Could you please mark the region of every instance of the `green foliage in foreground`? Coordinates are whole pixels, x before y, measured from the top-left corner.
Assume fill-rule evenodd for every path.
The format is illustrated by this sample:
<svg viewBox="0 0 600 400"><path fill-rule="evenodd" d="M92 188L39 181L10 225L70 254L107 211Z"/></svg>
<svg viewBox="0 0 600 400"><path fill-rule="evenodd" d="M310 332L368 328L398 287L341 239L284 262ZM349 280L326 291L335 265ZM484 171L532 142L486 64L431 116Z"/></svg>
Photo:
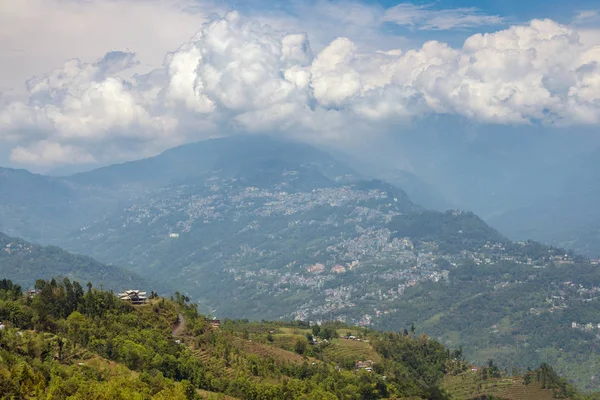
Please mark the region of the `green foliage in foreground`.
<svg viewBox="0 0 600 400"><path fill-rule="evenodd" d="M135 307L120 301L111 293L93 289L90 283L86 288L65 278L62 282L38 280L36 284L39 293L33 297L25 296L18 285L6 280L0 281L0 320L6 324L0 331L0 394L1 398L45 399L197 399L211 392L243 399L381 399L408 398L451 399L450 395L440 388L444 376L464 372L467 368L460 351L451 351L427 337L392 333L360 332L371 344L364 344L378 357L371 371L356 371L351 363L343 364L322 356L327 352L306 343L306 338L300 335L304 345L295 349L301 356L266 343L268 334L274 342L279 336L271 327L261 332L261 325L242 321L226 321L221 329L212 329L207 319L187 303L185 296L176 295L176 299L153 298L149 304ZM544 384L559 395L568 393L571 399L578 395L546 365L543 374ZM319 330L335 341L341 327L332 325ZM184 333L177 341L173 336L173 325L185 321Z"/></svg>

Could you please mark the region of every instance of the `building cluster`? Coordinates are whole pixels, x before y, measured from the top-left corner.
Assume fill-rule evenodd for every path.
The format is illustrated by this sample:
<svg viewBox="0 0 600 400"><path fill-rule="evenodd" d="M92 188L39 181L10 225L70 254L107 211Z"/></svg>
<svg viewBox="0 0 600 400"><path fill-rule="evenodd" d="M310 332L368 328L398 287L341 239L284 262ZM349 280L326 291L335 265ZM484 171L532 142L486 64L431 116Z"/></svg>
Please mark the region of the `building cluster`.
<svg viewBox="0 0 600 400"><path fill-rule="evenodd" d="M588 323L584 324L582 323L572 322L571 326L573 329L577 329L585 331L590 332L593 330L599 330L600 332L600 323Z"/></svg>
<svg viewBox="0 0 600 400"><path fill-rule="evenodd" d="M293 298L295 310L282 318L341 320L366 326L399 312L395 303L421 282L446 283L450 278L450 269L468 260L480 265L508 262L531 267L533 280L537 269L547 265L572 263L573 259L567 255L550 253L536 258L526 251L520 252L513 247L527 247L527 243L491 242L459 252L450 252L434 240L415 240L397 236L389 222L401 213L396 200L382 189L360 189L351 184L300 191L289 189L301 172L289 170L284 173L280 182L269 189L247 185L241 180L210 177L204 183L178 186L165 190L164 196L155 197L147 204L137 204L126 209L121 221L124 228L130 225L144 225L160 227L162 239L188 238L198 225L226 221L237 226L231 235L237 242L229 246L205 244L197 249L197 253L210 252L211 260L227 266L224 271L228 279L242 283L256 293L273 296L276 300ZM319 228L319 240L308 249L292 244L283 250L278 238L314 235L314 228ZM124 292L123 300L142 305L146 294L138 292L136 297ZM594 289L578 288L581 299L588 301L596 296ZM495 283L495 291L519 283L507 280ZM551 299L554 310L562 307L564 302L560 299ZM278 222L278 231L264 228L274 220Z"/></svg>

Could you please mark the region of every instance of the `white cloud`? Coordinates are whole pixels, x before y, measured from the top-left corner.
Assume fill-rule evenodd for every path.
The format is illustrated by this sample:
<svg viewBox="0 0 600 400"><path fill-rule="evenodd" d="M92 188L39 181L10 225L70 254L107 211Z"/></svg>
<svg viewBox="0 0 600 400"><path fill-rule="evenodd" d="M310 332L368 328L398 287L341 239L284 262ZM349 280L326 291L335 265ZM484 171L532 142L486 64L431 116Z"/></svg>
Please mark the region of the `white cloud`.
<svg viewBox="0 0 600 400"><path fill-rule="evenodd" d="M11 151L10 157L12 161L21 164L43 166L65 165L72 164L91 164L96 163L95 158L81 149L70 145L63 145L59 143L44 140L34 144L29 147L18 146Z"/></svg>
<svg viewBox="0 0 600 400"><path fill-rule="evenodd" d="M600 21L600 10L585 10L577 13L573 19L572 23L575 25L582 25L592 23L596 23Z"/></svg>
<svg viewBox="0 0 600 400"><path fill-rule="evenodd" d="M577 32L580 38L580 41L585 45L591 47L591 46L600 45L600 29L595 29L577 29Z"/></svg>
<svg viewBox="0 0 600 400"><path fill-rule="evenodd" d="M122 79L137 62L132 52L111 52L93 64L71 59L60 68L28 82L28 100L7 103L0 111L0 140L14 147L11 159L16 163L41 165L97 162L104 163L150 154L174 145L211 136L243 132L273 132L311 140L334 140L372 134L429 114L457 115L481 123L509 124L600 125L600 47L582 43L577 31L549 20L537 20L497 32L473 35L459 49L437 41L431 41L416 49L385 51L359 45L349 38L338 37L317 52L313 50L306 33L287 30L278 30L233 12L206 23L193 38L165 57L163 65L148 74Z"/></svg>
<svg viewBox="0 0 600 400"><path fill-rule="evenodd" d="M77 58L88 62L96 59L101 55L114 50L135 51L143 62L138 69L143 71L160 66L165 53L174 49L194 35L214 11L223 12L223 8L210 0L30 0L21 1L0 0L0 63L2 70L0 77L0 91L12 90L22 94L24 89L21 84L32 75L39 75L61 64L67 59Z"/></svg>
<svg viewBox="0 0 600 400"><path fill-rule="evenodd" d="M76 59L67 61L62 68L53 70L42 77L33 78L27 82L29 97L28 103L14 102L0 112L0 129L14 133L24 126L34 126L58 139L97 142L114 135L125 136L150 136L165 128L166 120L151 116L140 102L140 95L128 82L111 75L122 71L136 64L132 53L112 52L93 64L85 64Z"/></svg>
<svg viewBox="0 0 600 400"><path fill-rule="evenodd" d="M459 8L436 10L432 4L417 5L412 3L401 3L388 9L387 9L383 18L385 21L422 30L445 30L471 28L494 25L499 25L505 23L505 18L495 15L488 15L475 8Z"/></svg>

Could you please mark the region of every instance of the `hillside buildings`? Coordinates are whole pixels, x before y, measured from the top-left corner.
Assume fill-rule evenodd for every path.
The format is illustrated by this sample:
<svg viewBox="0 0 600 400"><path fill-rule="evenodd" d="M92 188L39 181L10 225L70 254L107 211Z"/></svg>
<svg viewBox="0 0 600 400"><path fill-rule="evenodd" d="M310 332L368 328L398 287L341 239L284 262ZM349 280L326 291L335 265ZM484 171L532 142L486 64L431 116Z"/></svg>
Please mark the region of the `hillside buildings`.
<svg viewBox="0 0 600 400"><path fill-rule="evenodd" d="M148 293L137 290L133 290L128 290L124 291L126 292L120 293L118 295L120 299L120 300L128 302L135 305L141 304L145 304L145 303L147 299L146 294Z"/></svg>

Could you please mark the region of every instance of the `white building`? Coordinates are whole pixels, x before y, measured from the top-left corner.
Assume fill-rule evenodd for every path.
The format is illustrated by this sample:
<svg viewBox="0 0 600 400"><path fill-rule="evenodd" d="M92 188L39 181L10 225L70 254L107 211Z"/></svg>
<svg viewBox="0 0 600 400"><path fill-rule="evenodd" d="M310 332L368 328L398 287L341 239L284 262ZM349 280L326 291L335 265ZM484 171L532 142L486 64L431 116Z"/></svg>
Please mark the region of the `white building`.
<svg viewBox="0 0 600 400"><path fill-rule="evenodd" d="M123 293L119 293L118 295L120 299L121 300L131 302L131 304L143 304L147 301L146 292L142 292L138 290L127 290Z"/></svg>

